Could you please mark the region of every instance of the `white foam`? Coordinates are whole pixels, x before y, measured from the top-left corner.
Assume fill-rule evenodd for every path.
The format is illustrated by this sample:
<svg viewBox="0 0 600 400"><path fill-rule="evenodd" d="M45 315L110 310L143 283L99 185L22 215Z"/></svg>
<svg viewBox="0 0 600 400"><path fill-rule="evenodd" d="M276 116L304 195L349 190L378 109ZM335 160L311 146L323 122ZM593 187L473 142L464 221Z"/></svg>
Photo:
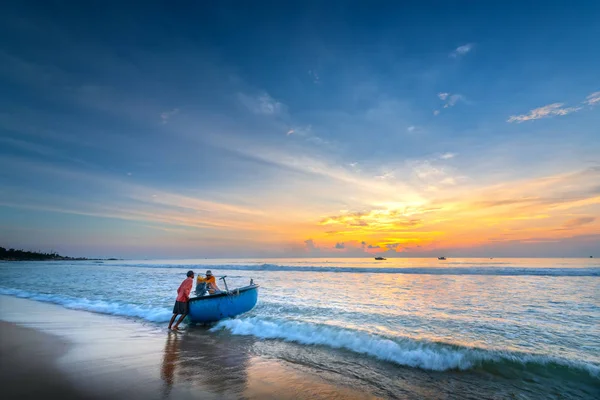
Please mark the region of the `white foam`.
<svg viewBox="0 0 600 400"><path fill-rule="evenodd" d="M164 308L143 307L131 304L118 302L109 302L102 300L94 300L64 296L34 293L17 289L0 288L0 294L7 295L60 305L66 308L127 317L140 318L152 322L168 322L172 314L171 310Z"/></svg>
<svg viewBox="0 0 600 400"><path fill-rule="evenodd" d="M348 329L311 323L285 320L271 320L258 317L223 320L210 330L214 331L225 329L236 335L250 335L265 339L278 339L308 345L320 345L338 349L344 349L400 365L438 371L457 369L464 370L489 362L509 362L521 364L554 365L586 371L590 376L596 379L600 377L600 366L591 362L570 360L535 354L504 352L462 347L448 344L436 343L399 338L389 338ZM152 322L167 322L172 314L168 307L145 307L129 303L35 293L17 289L0 287L0 295L7 295L57 304L66 308L127 317L139 318Z"/></svg>
<svg viewBox="0 0 600 400"><path fill-rule="evenodd" d="M322 345L334 348L343 348L358 353L370 355L381 360L390 361L401 365L439 371L451 369L467 369L473 366L473 362L468 357L468 350L459 351L449 348L426 346L415 341L408 341L400 342L385 338L354 331L327 326L290 321L278 322L263 320L257 317L240 319L220 321L212 330L227 329L232 333L238 335L251 335L266 339L278 339L311 345Z"/></svg>
<svg viewBox="0 0 600 400"><path fill-rule="evenodd" d="M591 363L568 360L540 355L490 351L482 349L469 348L439 343L424 342L408 339L392 339L357 331L329 326L293 321L272 321L254 317L221 321L210 330L214 331L225 329L236 335L250 335L265 339L277 339L309 345L320 345L348 350L405 366L437 371L442 371L454 369L465 370L486 362L511 362L521 364L533 364L544 365L553 364L585 371L595 378L600 377L600 367Z"/></svg>

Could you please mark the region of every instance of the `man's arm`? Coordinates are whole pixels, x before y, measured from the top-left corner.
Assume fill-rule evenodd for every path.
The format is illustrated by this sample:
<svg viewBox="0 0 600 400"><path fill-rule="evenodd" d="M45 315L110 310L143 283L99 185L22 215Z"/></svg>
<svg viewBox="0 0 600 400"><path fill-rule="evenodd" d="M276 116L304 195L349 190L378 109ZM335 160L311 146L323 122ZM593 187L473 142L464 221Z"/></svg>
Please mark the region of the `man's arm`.
<svg viewBox="0 0 600 400"><path fill-rule="evenodd" d="M210 278L207 278L207 288L214 291L219 290L218 286L216 284L216 280L214 276Z"/></svg>

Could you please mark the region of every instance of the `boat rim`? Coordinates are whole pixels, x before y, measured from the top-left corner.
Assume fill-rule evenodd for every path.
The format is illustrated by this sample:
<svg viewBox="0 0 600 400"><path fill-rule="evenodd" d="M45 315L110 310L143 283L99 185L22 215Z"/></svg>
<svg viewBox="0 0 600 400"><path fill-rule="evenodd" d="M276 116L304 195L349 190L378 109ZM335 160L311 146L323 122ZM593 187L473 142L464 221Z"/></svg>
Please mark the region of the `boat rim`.
<svg viewBox="0 0 600 400"><path fill-rule="evenodd" d="M256 284L250 285L234 289L229 291L230 292L213 294L212 295L200 296L194 297L189 299L189 302L198 301L223 297L233 294L235 292L236 294L239 293L254 289L256 289L261 285Z"/></svg>

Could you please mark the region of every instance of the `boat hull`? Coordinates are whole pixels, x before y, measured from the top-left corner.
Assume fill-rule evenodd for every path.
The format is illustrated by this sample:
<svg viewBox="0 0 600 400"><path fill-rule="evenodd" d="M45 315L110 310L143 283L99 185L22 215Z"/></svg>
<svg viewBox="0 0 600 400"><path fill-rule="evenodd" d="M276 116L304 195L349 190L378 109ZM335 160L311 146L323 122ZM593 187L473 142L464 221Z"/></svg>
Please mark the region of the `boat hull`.
<svg viewBox="0 0 600 400"><path fill-rule="evenodd" d="M249 311L255 307L258 299L258 285L252 285L235 289L226 294L218 294L191 298L189 302L189 312L188 317L192 323L206 323L215 322L227 318L231 318Z"/></svg>

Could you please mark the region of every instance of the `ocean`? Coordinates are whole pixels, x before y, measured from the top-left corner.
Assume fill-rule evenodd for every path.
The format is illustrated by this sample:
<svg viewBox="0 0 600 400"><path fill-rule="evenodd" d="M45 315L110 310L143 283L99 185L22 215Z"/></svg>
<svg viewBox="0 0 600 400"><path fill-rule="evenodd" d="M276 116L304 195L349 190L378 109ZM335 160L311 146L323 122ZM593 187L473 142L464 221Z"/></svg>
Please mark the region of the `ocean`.
<svg viewBox="0 0 600 400"><path fill-rule="evenodd" d="M118 316L142 325L167 326L177 289L189 268L200 274L210 268L216 276L226 276L229 289L246 285L252 279L261 286L258 306L248 314L207 327L191 327L186 334L197 334L263 358L278 360L322 376L326 379L380 398L524 398L600 398L600 262L596 259L449 259L445 261L415 258L379 260L362 259L169 260L0 262L0 294L56 304L66 308ZM188 346L185 351L192 357L196 347Z"/></svg>

